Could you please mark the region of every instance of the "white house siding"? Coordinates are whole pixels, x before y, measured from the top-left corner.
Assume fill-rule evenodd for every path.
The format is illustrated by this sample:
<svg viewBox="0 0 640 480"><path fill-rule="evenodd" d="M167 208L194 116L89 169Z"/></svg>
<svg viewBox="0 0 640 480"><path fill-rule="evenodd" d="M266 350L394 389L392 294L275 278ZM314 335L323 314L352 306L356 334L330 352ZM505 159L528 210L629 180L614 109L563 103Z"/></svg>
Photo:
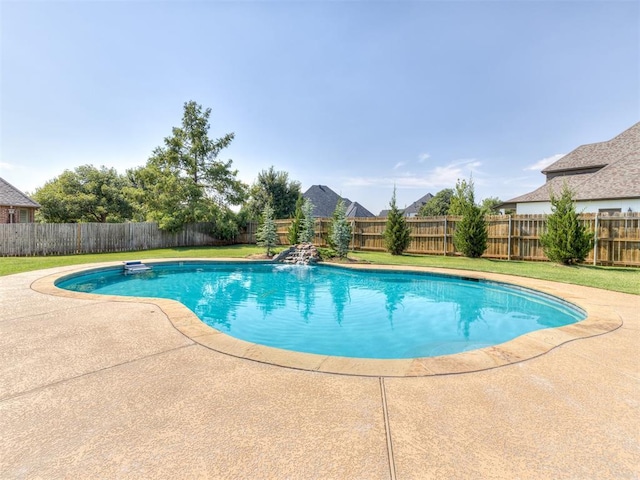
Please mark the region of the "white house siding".
<svg viewBox="0 0 640 480"><path fill-rule="evenodd" d="M620 208L623 213L631 209L632 212L640 212L640 198L633 199L594 200L590 201L576 201L576 211L580 213L596 213L601 209L615 209ZM547 214L551 213L551 202L530 202L528 203L518 203L516 209L516 214Z"/></svg>

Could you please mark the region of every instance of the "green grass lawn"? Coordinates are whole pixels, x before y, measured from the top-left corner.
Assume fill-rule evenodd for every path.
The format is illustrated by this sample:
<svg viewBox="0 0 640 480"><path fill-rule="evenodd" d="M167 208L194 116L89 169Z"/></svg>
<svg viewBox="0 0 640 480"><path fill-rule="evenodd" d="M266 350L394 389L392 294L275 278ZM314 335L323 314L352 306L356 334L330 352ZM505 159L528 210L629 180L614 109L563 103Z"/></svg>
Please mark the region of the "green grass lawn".
<svg viewBox="0 0 640 480"><path fill-rule="evenodd" d="M243 258L255 253L263 253L264 249L253 245L231 245L233 246L210 247L190 247L157 249L141 251L98 254L92 254L36 257L0 257L0 276L17 273L61 266L75 265L98 262L153 259L166 258L186 258L190 257L205 258Z"/></svg>
<svg viewBox="0 0 640 480"><path fill-rule="evenodd" d="M584 265L574 266L566 266L545 262L534 262L495 260L482 258L474 259L463 257L451 257L407 254L400 256L393 256L384 252L349 252L351 257L377 264L398 265L408 265L441 268L449 268L514 275L593 287L633 294L640 294L640 268L609 267Z"/></svg>
<svg viewBox="0 0 640 480"><path fill-rule="evenodd" d="M511 261L406 254L401 256L395 256L381 252L360 252L350 252L349 257L373 263L392 265L408 265L441 268L449 268L514 275L594 287L633 294L640 294L640 268L605 267L581 265L577 266L562 266L545 262L533 262ZM253 254L263 253L265 249L252 245L234 245L221 247L173 248L131 252L61 256L33 257L0 257L0 275L5 275L54 267L99 262L132 260L158 258L243 258Z"/></svg>

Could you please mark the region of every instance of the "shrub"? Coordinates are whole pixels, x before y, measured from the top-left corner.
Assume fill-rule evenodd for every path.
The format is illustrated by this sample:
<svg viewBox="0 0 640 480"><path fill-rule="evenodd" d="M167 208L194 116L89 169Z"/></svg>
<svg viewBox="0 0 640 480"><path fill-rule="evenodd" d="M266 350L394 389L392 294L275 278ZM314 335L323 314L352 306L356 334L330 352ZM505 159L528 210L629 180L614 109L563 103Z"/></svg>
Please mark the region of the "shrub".
<svg viewBox="0 0 640 480"><path fill-rule="evenodd" d="M269 203L264 208L262 215L262 222L256 234L257 242L257 246L262 246L266 248L266 253L269 257L271 250L278 242L276 227L273 217L274 213L273 209Z"/></svg>
<svg viewBox="0 0 640 480"><path fill-rule="evenodd" d="M302 227L299 233L298 240L301 243L313 243L315 235L315 219L313 216L313 205L308 198L304 200L302 208L303 215L304 217L302 221Z"/></svg>
<svg viewBox="0 0 640 480"><path fill-rule="evenodd" d="M453 239L456 250L468 257L475 258L482 256L487 247L487 241L488 235L486 222L482 209L473 203L472 205L467 206L462 218L456 225Z"/></svg>
<svg viewBox="0 0 640 480"><path fill-rule="evenodd" d="M456 225L453 239L456 250L468 257L475 258L479 257L483 254L487 247L488 232L483 210L475 204L474 195L474 185L472 179L468 183L464 180L458 180L455 191L454 198L451 205L457 215L462 215L462 218Z"/></svg>
<svg viewBox="0 0 640 480"><path fill-rule="evenodd" d="M545 254L551 261L567 265L583 262L593 246L593 234L587 231L586 227L578 218L570 189L564 184L560 197L556 198L551 191L550 197L552 213L547 217L546 232L539 237Z"/></svg>
<svg viewBox="0 0 640 480"><path fill-rule="evenodd" d="M410 230L406 223L403 212L399 210L396 204L396 190L394 186L393 195L390 204L390 209L388 213L386 226L383 235L385 247L392 255L401 255L407 248L410 242Z"/></svg>
<svg viewBox="0 0 640 480"><path fill-rule="evenodd" d="M344 258L347 254L351 238L352 230L351 226L348 222L346 216L346 208L343 200L340 200L336 206L332 219L331 226L330 245L337 253L340 258Z"/></svg>
<svg viewBox="0 0 640 480"><path fill-rule="evenodd" d="M298 241L302 227L304 216L302 209L303 203L303 198L300 194L296 202L295 212L291 223L289 227L287 237L289 244L293 245L298 243Z"/></svg>

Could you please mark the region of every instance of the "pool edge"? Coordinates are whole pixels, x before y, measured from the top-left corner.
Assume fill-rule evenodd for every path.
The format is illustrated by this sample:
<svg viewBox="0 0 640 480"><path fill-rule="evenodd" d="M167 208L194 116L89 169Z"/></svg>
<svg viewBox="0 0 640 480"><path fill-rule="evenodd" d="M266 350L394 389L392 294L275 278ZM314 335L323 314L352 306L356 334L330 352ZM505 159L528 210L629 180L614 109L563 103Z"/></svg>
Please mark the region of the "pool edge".
<svg viewBox="0 0 640 480"><path fill-rule="evenodd" d="M332 374L378 377L417 377L447 375L477 372L515 364L541 356L567 343L612 332L621 327L623 323L620 316L592 299L589 293L596 289L580 286L507 275L437 268L377 265L339 265L343 268L435 273L437 274L499 282L531 289L559 298L584 310L588 318L574 324L530 332L504 343L467 352L436 357L427 357L411 359L374 359L339 357L296 352L261 345L237 339L206 325L187 307L175 300L143 297L126 297L75 292L58 288L54 282L68 275L90 270L119 266L122 262L106 262L69 267L63 271L43 276L32 282L31 288L39 293L76 299L155 304L161 309L175 328L196 343L217 352L249 360L288 368ZM181 258L177 259L144 259L148 263L201 262L227 262L264 263L264 260Z"/></svg>

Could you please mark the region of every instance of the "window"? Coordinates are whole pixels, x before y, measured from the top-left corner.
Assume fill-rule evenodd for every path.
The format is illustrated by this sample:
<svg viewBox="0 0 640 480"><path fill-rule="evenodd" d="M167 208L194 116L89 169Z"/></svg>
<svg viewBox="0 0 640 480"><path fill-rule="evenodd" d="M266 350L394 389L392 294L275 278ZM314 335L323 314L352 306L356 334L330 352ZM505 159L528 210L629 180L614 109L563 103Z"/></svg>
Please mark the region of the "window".
<svg viewBox="0 0 640 480"><path fill-rule="evenodd" d="M606 209L608 208L603 208L598 210L598 213L608 215L613 215L617 213L621 213L621 208L612 208Z"/></svg>
<svg viewBox="0 0 640 480"><path fill-rule="evenodd" d="M29 213L28 209L20 209L19 212L19 223L29 223Z"/></svg>

